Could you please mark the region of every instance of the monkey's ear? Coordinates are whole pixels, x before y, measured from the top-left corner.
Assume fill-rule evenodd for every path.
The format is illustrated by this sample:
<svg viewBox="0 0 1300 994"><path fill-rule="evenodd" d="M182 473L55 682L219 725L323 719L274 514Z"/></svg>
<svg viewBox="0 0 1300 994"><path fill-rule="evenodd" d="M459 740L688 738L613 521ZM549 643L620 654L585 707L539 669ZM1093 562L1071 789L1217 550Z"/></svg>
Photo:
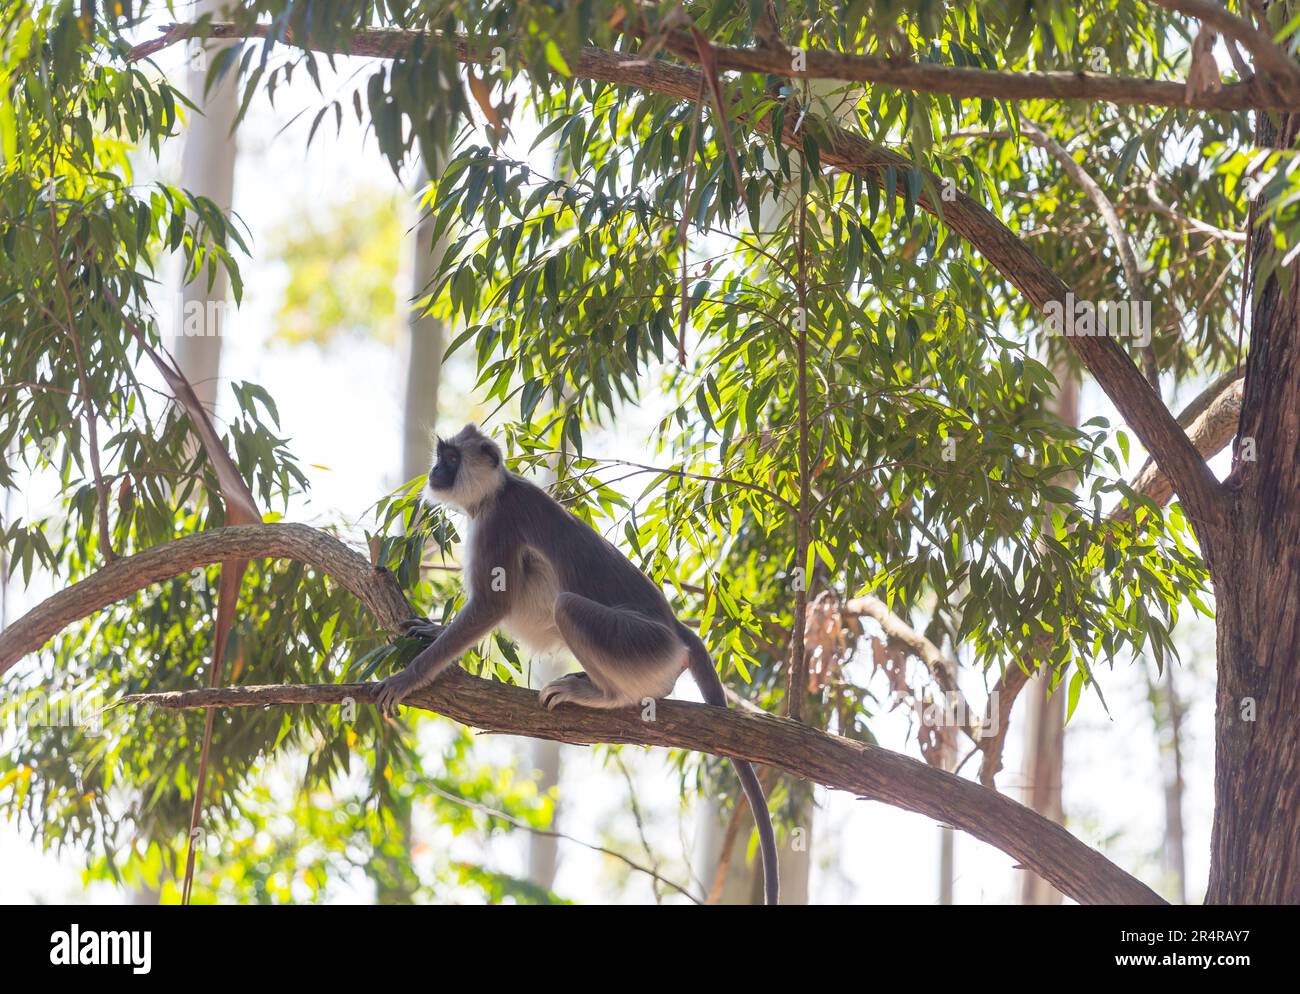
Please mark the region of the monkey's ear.
<svg viewBox="0 0 1300 994"><path fill-rule="evenodd" d="M490 465L494 468L500 464L500 455L494 443L486 441L481 444L482 451L489 461Z"/></svg>

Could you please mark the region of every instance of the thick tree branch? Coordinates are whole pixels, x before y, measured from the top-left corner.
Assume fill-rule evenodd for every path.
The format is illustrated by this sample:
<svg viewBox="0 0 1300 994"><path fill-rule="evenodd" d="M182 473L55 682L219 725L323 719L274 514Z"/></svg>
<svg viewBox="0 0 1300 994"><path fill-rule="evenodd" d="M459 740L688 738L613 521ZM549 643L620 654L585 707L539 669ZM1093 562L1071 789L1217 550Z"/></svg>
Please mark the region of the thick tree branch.
<svg viewBox="0 0 1300 994"><path fill-rule="evenodd" d="M1217 531L1222 514L1220 486L1189 439L1120 345L1113 338L1071 336L1066 339L1174 485L1193 521L1208 526L1197 531L1207 560L1212 557L1211 539ZM1064 303L1069 287L1031 249L979 203L960 191L951 202L939 197L943 179L925 170L918 203L964 238L1041 312L1051 302ZM657 93L692 102L699 101L702 74L685 67L587 47L567 60L573 76ZM883 188L917 168L909 159L825 121L821 125L831 144L820 156L827 165L868 178ZM356 33L347 42L347 54L392 57L405 55L430 38L426 33L395 30L369 30ZM137 59L197 32L194 25L172 25L159 39L136 48L131 57ZM471 42L462 36L454 40L458 57L462 62L484 64L492 62L491 48L480 41ZM210 37L267 36L270 26L214 24L206 30ZM795 131L802 114L786 113L779 141L802 150L803 135ZM774 126L770 115L760 119L737 122L770 135Z"/></svg>
<svg viewBox="0 0 1300 994"><path fill-rule="evenodd" d="M1251 109L1294 109L1297 101L1271 88L1261 88L1250 82L1234 83L1211 92L1189 93L1184 82L1073 72L1012 72L918 62L899 57L884 57L810 50L802 52L803 71L794 71L790 51L714 46L719 69L764 73L785 78L826 79L884 85L902 90L972 99L978 98L1017 101L1045 99L1090 101L1123 105L1163 106L1216 111L1239 111ZM687 61L696 61L681 37L672 35L664 47Z"/></svg>
<svg viewBox="0 0 1300 994"><path fill-rule="evenodd" d="M414 614L397 584L387 572L373 568L363 557L323 531L301 524L235 526L204 532L118 559L70 587L57 592L0 632L0 675L25 655L37 650L67 626L153 584L183 575L194 569L223 561L268 558L292 559L320 569L359 599L385 630L395 630L400 623Z"/></svg>
<svg viewBox="0 0 1300 994"><path fill-rule="evenodd" d="M1179 417L1179 422L1188 425L1188 433L1193 443L1207 460L1227 446L1236 434L1242 403L1244 380L1239 374L1228 374L1226 386L1220 387L1218 382L1191 403ZM1151 499L1160 507L1166 504L1173 498L1173 489L1168 478L1152 460L1148 458L1133 481L1132 487L1136 492ZM1130 520L1135 510L1135 504L1126 502L1112 510L1110 517L1116 520Z"/></svg>
<svg viewBox="0 0 1300 994"><path fill-rule="evenodd" d="M1157 894L1057 825L997 793L903 755L836 736L784 719L673 701L657 702L654 721L642 720L640 711L599 711L564 706L552 713L539 705L536 692L478 679L455 667L430 688L415 694L406 701L484 730L576 743L614 742L684 748L758 762L825 785L916 812L961 829L997 847L1082 903L1159 903ZM329 535L300 524L234 526L202 533L117 560L86 579L50 597L0 634L0 672L41 646L65 626L151 584L182 575L195 567L231 559L291 558L320 569L361 599L382 627L393 631L412 611L393 578ZM377 684L219 688L129 697L125 701L179 708L371 702Z"/></svg>
<svg viewBox="0 0 1300 994"><path fill-rule="evenodd" d="M539 705L536 692L476 678L454 667L431 687L413 694L403 702L487 731L536 737L574 744L619 743L683 748L772 766L808 780L912 811L961 829L999 848L1082 903L1162 903L1155 893L1053 823L1000 794L897 753L825 733L789 719L748 714L677 701L658 701L654 721L643 721L638 710L603 711L564 705L552 713ZM223 688L131 696L123 702L152 704L168 708L245 707L291 704L370 703L375 684Z"/></svg>
<svg viewBox="0 0 1300 994"><path fill-rule="evenodd" d="M1001 771L1003 749L1010 725L1010 716L1020 692L1026 685L1031 674L1021 669L1018 664L1014 663L1007 667L990 693L983 726L992 730L980 743L982 753L979 780L988 789L994 788L996 774ZM1038 643L1042 654L1051 650L1051 642L1045 640Z"/></svg>
<svg viewBox="0 0 1300 994"><path fill-rule="evenodd" d="M763 73L784 78L825 79L883 85L902 90L972 99L978 98L1017 101L1052 99L1221 111L1296 109L1297 100L1281 87L1261 87L1254 81L1229 84L1211 92L1189 92L1184 82L1077 72L1014 72L916 62L905 58L850 54L811 49L802 51L802 71L794 71L790 50L713 46L718 69ZM688 61L697 62L686 37L674 32L665 41L664 48ZM1272 74L1278 69L1276 61L1266 58ZM1293 81L1294 72L1281 77Z"/></svg>
<svg viewBox="0 0 1300 994"><path fill-rule="evenodd" d="M1185 82L1073 72L1015 72L939 65L898 58L808 50L803 53L804 70L794 72L790 51L771 47L750 48L713 46L718 70L753 72L787 78L836 80L884 85L902 90L972 99L979 98L1015 101L1046 99L1091 101L1124 105L1160 106L1223 112L1296 109L1297 100L1251 82L1231 83L1213 92L1189 93ZM420 32L374 29L356 35L347 50L336 48L333 53L392 58L407 53ZM143 59L186 37L188 25L173 25L159 38L137 45L131 51L131 60ZM699 56L691 36L676 31L665 38L663 47L689 62L698 62ZM216 23L210 37L267 37L270 25L243 27ZM489 39L480 43L489 51L496 43Z"/></svg>

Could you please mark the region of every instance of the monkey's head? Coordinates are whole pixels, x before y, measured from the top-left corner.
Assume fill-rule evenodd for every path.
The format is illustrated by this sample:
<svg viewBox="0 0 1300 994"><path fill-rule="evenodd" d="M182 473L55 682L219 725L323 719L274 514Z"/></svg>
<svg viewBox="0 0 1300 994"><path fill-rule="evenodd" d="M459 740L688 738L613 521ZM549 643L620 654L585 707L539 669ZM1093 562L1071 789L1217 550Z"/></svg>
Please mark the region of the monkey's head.
<svg viewBox="0 0 1300 994"><path fill-rule="evenodd" d="M480 432L476 425L470 424L450 439L437 438L434 464L428 475L424 496L432 503L442 503L471 513L498 489L504 481L505 473L501 451L495 442Z"/></svg>

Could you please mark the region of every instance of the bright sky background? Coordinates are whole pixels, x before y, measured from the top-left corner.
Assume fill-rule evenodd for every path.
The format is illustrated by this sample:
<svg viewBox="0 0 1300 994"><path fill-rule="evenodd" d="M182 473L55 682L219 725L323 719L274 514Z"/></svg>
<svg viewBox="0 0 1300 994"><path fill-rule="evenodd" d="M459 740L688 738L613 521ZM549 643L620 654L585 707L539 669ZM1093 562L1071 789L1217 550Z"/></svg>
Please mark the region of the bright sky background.
<svg viewBox="0 0 1300 994"><path fill-rule="evenodd" d="M287 277L283 267L258 257L271 232L373 189L411 200L347 111L340 139L324 124L308 152L303 150L312 113L278 133L301 107L320 104L304 73L288 88L279 88L275 108L256 96L238 137L235 209L251 229L253 258L243 262L245 304L225 334L222 378L259 382L275 397L292 449L311 479L311 496L290 514L299 521L361 521L368 506L399 482L402 397L405 379L402 349L355 337L326 349L269 344L267 335ZM1085 694L1066 735L1065 807L1070 831L1149 883L1158 884L1164 803L1159 757L1143 671L1143 662L1100 674L1110 714L1093 694ZM939 830L932 821L884 805L818 789L813 841L812 900L821 903L933 903L937 900ZM1198 619L1182 625L1179 688L1188 705L1184 747L1189 897L1200 900L1207 871L1213 771L1213 625ZM564 747L562 830L592 843L617 839L623 852L641 858L622 776L593 749ZM7 825L0 825L0 901L121 901L125 896L106 886L83 889L79 852L48 853ZM626 749L623 755L633 774L655 852L671 864L681 859L696 833L695 814L682 808L677 780L660 751ZM1014 901L1020 887L1010 858L978 841L957 835L955 895L959 904ZM562 841L556 892L584 901L610 900L612 860ZM645 444L659 411L653 399L620 417L614 430L592 437L592 454L642 461L653 456ZM449 365L442 394L443 428L459 424L472 403L473 374L466 359ZM417 861L483 855L478 841L435 834L416 855ZM1026 706L1017 705L1000 785L1015 797ZM524 839L493 841L486 859L495 870L523 872ZM881 743L920 757L901 717L890 715L872 724ZM10 593L8 615L11 619L49 590L48 578ZM1083 392L1081 420L1100 414L1119 420L1105 398L1090 383ZM483 758L508 763L522 744L496 737L482 742ZM168 144L161 174L170 182L179 182L180 140ZM157 58L174 79L181 80L182 50L177 46ZM638 876L619 899L639 902L651 899L648 883ZM27 516L45 498L38 489L23 493L13 511ZM972 699L984 699L979 676L966 673ZM349 93L349 60L340 60L339 84ZM696 697L689 680L682 680L677 696ZM364 884L345 900L369 900ZM1132 469L1145 458L1135 440ZM1221 476L1227 469L1222 456L1213 466Z"/></svg>

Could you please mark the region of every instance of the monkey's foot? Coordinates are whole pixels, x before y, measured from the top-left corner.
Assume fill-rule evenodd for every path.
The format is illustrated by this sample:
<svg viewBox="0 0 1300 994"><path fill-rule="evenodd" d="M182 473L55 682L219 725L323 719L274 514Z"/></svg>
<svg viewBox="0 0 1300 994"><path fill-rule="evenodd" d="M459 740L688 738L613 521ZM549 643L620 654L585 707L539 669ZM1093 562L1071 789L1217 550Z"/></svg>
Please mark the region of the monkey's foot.
<svg viewBox="0 0 1300 994"><path fill-rule="evenodd" d="M568 702L582 703L589 702L594 698L604 695L592 682L585 672L573 672L565 675L543 686L539 694L540 703L550 711L561 703Z"/></svg>
<svg viewBox="0 0 1300 994"><path fill-rule="evenodd" d="M402 621L399 625L399 630L402 636L430 641L436 640L445 627L424 617L413 617Z"/></svg>

